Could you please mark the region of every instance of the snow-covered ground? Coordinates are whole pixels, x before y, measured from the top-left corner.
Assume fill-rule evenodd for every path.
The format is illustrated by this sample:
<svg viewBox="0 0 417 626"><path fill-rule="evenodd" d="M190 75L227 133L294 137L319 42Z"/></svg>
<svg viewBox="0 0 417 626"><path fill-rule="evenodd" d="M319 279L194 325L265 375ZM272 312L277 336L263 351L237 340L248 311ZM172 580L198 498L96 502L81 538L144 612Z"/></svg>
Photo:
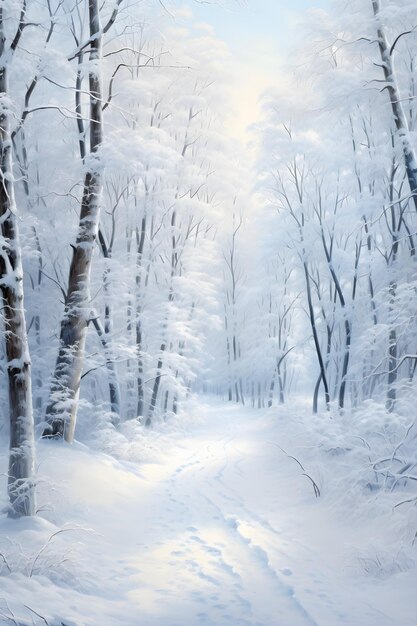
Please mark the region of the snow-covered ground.
<svg viewBox="0 0 417 626"><path fill-rule="evenodd" d="M0 623L66 626L410 626L417 625L414 597L417 575L413 558L412 537L417 527L414 513L394 513L389 499L353 486L351 494L343 481L346 453L339 447L314 449L314 439L285 424L288 417L276 409L264 412L207 401L194 406L194 415L178 431L168 427L142 435L139 443L123 450L122 461L77 443L71 447L43 441L38 447L40 516L36 519L0 520ZM317 483L321 497L316 497L312 480ZM289 455L297 456L306 471Z"/></svg>

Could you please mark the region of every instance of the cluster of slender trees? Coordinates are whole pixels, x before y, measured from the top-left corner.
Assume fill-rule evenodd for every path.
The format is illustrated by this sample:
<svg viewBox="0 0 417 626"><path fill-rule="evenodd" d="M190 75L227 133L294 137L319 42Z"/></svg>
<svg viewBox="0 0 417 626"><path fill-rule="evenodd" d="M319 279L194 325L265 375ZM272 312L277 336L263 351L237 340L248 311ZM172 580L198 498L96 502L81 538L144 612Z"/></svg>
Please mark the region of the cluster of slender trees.
<svg viewBox="0 0 417 626"><path fill-rule="evenodd" d="M348 4L335 2L331 12L313 14L310 18L308 41L301 46L299 67L295 73L290 93L267 94L264 99L265 121L259 130L260 158L260 184L267 202L266 217L275 228L276 260L281 269L281 293L287 303L276 317L278 329L293 327L278 353L292 368L299 368L301 353L308 366L316 370L312 407L317 411L321 401L328 407L334 402L341 409L370 398L385 398L388 411L394 411L407 389L412 388L417 360L416 354L417 342L415 313L416 269L415 264L417 189L417 166L415 142L416 102L415 66L417 13L412 3L389 0L358 0ZM271 281L276 284L276 269L269 259ZM285 266L292 275L289 284L285 277ZM303 323L306 329L301 338L298 330ZM278 374L269 374L273 385Z"/></svg>
<svg viewBox="0 0 417 626"><path fill-rule="evenodd" d="M294 390L312 398L313 411L334 406L340 409L360 405L365 399L384 400L388 413L401 409L411 396L417 364L416 284L416 90L415 73L417 13L412 2L396 0L358 0L348 3L334 1L328 12L318 11L309 14L300 47L294 53L287 84L270 89L263 97L263 120L254 130L259 149L257 195L242 227L237 219L226 257L226 295L227 361L212 378L213 385L224 397L259 407L283 403ZM254 250L250 245L254 239L258 242ZM225 367L230 378L222 376Z"/></svg>
<svg viewBox="0 0 417 626"><path fill-rule="evenodd" d="M3 3L0 16L1 63L1 274L3 338L1 367L8 379L8 387L1 390L10 410L10 455L8 486L11 516L35 514L34 433L72 442L78 417L98 430L102 421L113 428L130 419L149 427L155 418L175 414L197 376L207 365L205 338L213 327L222 328L217 296L223 264L219 229L224 214L241 210L237 199L239 166L222 125L224 103L217 93L222 84L221 62L227 52L206 35L185 34L162 9L121 0L50 0L44 6L30 0Z"/></svg>

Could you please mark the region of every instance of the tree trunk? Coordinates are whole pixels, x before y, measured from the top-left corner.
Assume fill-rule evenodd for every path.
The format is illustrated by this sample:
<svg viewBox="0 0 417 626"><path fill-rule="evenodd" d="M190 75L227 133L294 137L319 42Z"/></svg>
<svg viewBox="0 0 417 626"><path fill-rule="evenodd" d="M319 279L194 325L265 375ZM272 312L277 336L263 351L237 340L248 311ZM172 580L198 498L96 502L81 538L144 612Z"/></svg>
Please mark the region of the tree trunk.
<svg viewBox="0 0 417 626"><path fill-rule="evenodd" d="M133 364L132 359L127 359L126 384L126 408L125 413L126 419L130 420L137 416L135 406L136 402L135 391L135 385L134 380L136 376L136 372L133 371ZM133 333L133 313L134 307L133 300L133 296L130 288L129 287L128 295L126 317L126 330L129 343L134 342ZM126 231L126 239L127 267L131 266L132 233L132 231L127 226Z"/></svg>
<svg viewBox="0 0 417 626"><path fill-rule="evenodd" d="M102 191L102 174L100 161L97 152L103 139L102 116L102 91L100 71L100 65L102 57L102 32L100 21L98 0L89 0L90 42L90 60L91 68L89 77L90 115L90 156L89 167L85 176L78 233L72 256L69 274L68 287L63 318L61 322L59 354L57 358L46 415L47 426L42 434L46 437L64 437L67 442L72 442L74 435L78 405L79 390L83 365L85 344L89 317L89 292L92 256L95 241L97 237L100 215L100 199Z"/></svg>
<svg viewBox="0 0 417 626"><path fill-rule="evenodd" d="M397 289L397 282L395 277L390 281L389 290L390 299L389 308L390 324L388 354L388 381L386 407L389 412L394 412L397 398L396 386L398 375L398 342L395 316ZM393 233L392 257L391 270L396 272L396 263L399 246L398 234Z"/></svg>
<svg viewBox="0 0 417 626"><path fill-rule="evenodd" d="M279 364L278 367L278 373L279 395L279 404L284 404L285 402L285 372L284 375L281 371L281 364ZM284 367L285 369L285 365L284 363Z"/></svg>
<svg viewBox="0 0 417 626"><path fill-rule="evenodd" d="M152 424L152 420L156 405L159 392L162 368L163 364L163 356L166 349L166 344L165 342L161 344L160 350L160 354L157 365L157 373L154 382L150 404L148 411L148 415L145 424L148 428Z"/></svg>
<svg viewBox="0 0 417 626"><path fill-rule="evenodd" d="M306 263L304 261L303 265L306 284L307 292L307 300L310 324L312 330L316 353L319 362L320 374L320 379L323 383L325 395L325 403L328 410L330 406L330 396L326 372L319 340L314 311L311 290L309 271Z"/></svg>
<svg viewBox="0 0 417 626"><path fill-rule="evenodd" d="M136 336L137 358L137 416L143 416L144 412L144 378L143 374L144 370L143 355L142 301L143 297L142 288L142 264L146 232L146 225L147 219L145 213L142 218L140 231L136 227L136 244L137 250L136 273Z"/></svg>
<svg viewBox="0 0 417 626"><path fill-rule="evenodd" d="M395 327L392 327L389 333L389 360L388 383L386 407L389 412L393 412L395 408L396 400L397 365L398 361L397 335Z"/></svg>
<svg viewBox="0 0 417 626"><path fill-rule="evenodd" d="M8 474L8 494L11 506L9 515L14 517L34 515L36 510L34 479L34 432L31 387L31 368L24 310L23 273L14 191L12 157L11 152L10 113L7 108L8 86L7 68L5 59L8 53L5 45L4 22L3 12L0 8L0 57L4 60L0 68L0 90L2 101L0 120L0 167L1 171L0 200L1 245L0 258L0 286L2 297L5 328L5 344L7 363L10 427L10 450Z"/></svg>
<svg viewBox="0 0 417 626"><path fill-rule="evenodd" d="M401 141L405 167L408 180L415 207L417 211L417 156L411 140L409 125L403 108L401 95L397 81L392 58L394 50L394 46L389 46L383 26L379 20L380 8L380 0L372 0L372 4L374 15L378 22L377 28L378 44L386 86L388 92L395 125Z"/></svg>
<svg viewBox="0 0 417 626"><path fill-rule="evenodd" d="M270 408L273 406L273 402L275 386L275 380L277 372L275 367L271 380L269 388L268 404L268 408Z"/></svg>
<svg viewBox="0 0 417 626"><path fill-rule="evenodd" d="M320 373L315 386L313 396L313 413L315 416L318 412L318 397L320 385L322 381L322 372L320 372Z"/></svg>
<svg viewBox="0 0 417 626"><path fill-rule="evenodd" d="M35 420L38 425L42 417L42 396L43 384L41 372L38 367L35 378L36 393L34 398L35 412ZM36 243L36 247L38 254L37 291L40 291L42 280L42 271L43 267L42 252L39 239L35 227L33 227L33 232ZM41 318L39 312L36 312L34 319L35 334L38 354L41 353Z"/></svg>
<svg viewBox="0 0 417 626"><path fill-rule="evenodd" d="M119 423L121 412L121 396L116 367L113 358L113 354L111 348L108 343L107 334L99 318L95 312L92 312L92 322L96 330L98 336L103 347L106 360L106 366L108 373L109 387L109 391L111 411L113 415L113 423L115 426Z"/></svg>

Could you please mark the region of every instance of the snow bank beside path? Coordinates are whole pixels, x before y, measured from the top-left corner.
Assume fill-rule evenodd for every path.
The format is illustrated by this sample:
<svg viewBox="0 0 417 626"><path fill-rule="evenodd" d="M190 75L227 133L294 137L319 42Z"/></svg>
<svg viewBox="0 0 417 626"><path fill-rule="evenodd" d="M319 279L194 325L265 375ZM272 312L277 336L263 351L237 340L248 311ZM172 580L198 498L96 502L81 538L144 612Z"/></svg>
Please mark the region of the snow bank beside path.
<svg viewBox="0 0 417 626"><path fill-rule="evenodd" d="M291 411L278 409L262 412L207 402L193 409L184 429L171 426L141 436L130 432L131 443L124 437L115 440L112 452L120 451L121 461L77 443L70 448L55 442L41 442L38 447L40 516L36 519L0 520L0 623L66 626L323 626L416 626L417 621L413 599L416 576L412 540L415 509L391 510L398 496L368 487L368 468L356 445L349 445L342 420L336 423L325 418L312 418L307 428L302 406ZM317 499L312 480L321 491Z"/></svg>

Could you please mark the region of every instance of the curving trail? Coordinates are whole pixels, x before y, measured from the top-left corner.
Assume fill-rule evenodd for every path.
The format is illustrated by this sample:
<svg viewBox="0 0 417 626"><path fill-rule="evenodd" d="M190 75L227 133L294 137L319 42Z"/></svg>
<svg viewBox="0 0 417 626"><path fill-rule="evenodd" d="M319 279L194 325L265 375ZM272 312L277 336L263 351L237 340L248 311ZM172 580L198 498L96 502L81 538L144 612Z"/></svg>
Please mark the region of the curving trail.
<svg viewBox="0 0 417 626"><path fill-rule="evenodd" d="M205 406L203 425L181 440L181 446L167 453L162 467L144 466L144 478L155 485L151 508L139 525L142 540L137 554L128 560L132 568L139 562L141 571L133 576L129 599L143 616L145 626L229 626L374 626L392 626L392 618L370 604L367 593L359 586L346 589L338 564L328 564L322 557L322 545L311 545L311 538L300 533L299 517L308 516L309 506L315 526L323 521L313 519L320 509L310 485L294 469L293 463L270 444L270 423L258 418L256 413L236 406ZM333 529L324 528L324 535Z"/></svg>
<svg viewBox="0 0 417 626"><path fill-rule="evenodd" d="M75 538L64 535L53 544L56 553L78 546L71 579L58 580L51 575L46 564L41 575L19 581L5 577L0 600L4 596L15 615L23 614L22 605L30 606L55 626L62 621L69 626L261 626L414 626L407 616L398 621L390 612L389 583L379 588L344 568L347 546L355 539L329 515L329 503L315 499L311 484L295 471L293 461L277 451L272 419L244 408L218 404L201 406L200 423L173 437L160 437L158 458L141 465L122 463L79 446L70 450L61 446L44 446L41 470L47 477L53 476L60 488L49 493L55 523L67 521L89 528ZM29 546L36 530L43 541L55 529L38 520L32 528L20 528L19 543ZM16 591L16 583L25 591L23 598ZM383 609L382 595L388 598Z"/></svg>

